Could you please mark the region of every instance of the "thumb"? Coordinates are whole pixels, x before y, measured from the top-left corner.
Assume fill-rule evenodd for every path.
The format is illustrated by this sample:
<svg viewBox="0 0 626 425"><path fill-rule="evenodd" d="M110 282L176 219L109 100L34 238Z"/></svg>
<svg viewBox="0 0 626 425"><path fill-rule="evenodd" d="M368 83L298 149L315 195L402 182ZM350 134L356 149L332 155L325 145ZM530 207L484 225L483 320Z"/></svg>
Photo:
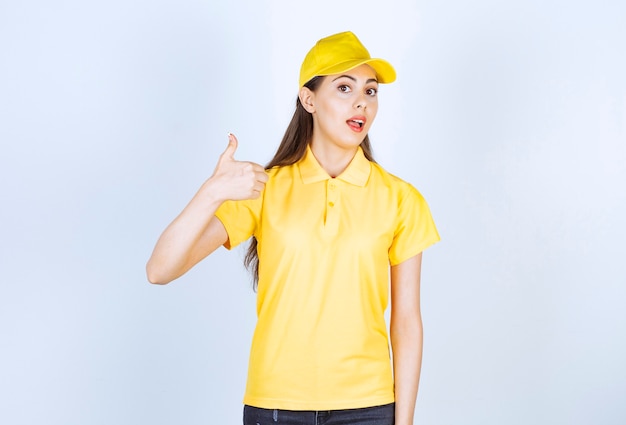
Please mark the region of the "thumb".
<svg viewBox="0 0 626 425"><path fill-rule="evenodd" d="M236 150L238 146L238 141L236 137L231 133L228 133L229 142L227 147L226 149L221 156L223 160L224 159L234 160L234 155Z"/></svg>

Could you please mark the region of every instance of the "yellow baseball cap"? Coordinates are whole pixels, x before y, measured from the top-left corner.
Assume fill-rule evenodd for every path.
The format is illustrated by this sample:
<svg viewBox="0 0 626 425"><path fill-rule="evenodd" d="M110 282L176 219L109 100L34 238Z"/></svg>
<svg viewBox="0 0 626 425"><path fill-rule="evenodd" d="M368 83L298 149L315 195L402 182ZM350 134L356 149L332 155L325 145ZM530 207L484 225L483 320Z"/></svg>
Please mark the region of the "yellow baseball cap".
<svg viewBox="0 0 626 425"><path fill-rule="evenodd" d="M322 76L342 73L364 64L368 64L375 70L379 83L392 83L396 78L396 72L390 63L382 59L372 58L366 48L353 33L348 31L332 35L321 39L316 44L307 54L301 66L299 82L300 87L316 76Z"/></svg>

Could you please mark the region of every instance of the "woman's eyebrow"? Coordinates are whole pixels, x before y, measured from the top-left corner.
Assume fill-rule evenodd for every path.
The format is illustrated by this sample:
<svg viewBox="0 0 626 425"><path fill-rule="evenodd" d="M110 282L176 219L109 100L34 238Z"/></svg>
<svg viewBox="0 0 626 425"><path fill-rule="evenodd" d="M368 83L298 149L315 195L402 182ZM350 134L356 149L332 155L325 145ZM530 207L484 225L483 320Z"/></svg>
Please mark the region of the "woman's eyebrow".
<svg viewBox="0 0 626 425"><path fill-rule="evenodd" d="M353 77L349 75L341 75L332 80L333 82L344 77L349 79L355 82L357 81L356 78ZM377 79L373 78L369 79L365 82L368 83L373 82L378 83Z"/></svg>

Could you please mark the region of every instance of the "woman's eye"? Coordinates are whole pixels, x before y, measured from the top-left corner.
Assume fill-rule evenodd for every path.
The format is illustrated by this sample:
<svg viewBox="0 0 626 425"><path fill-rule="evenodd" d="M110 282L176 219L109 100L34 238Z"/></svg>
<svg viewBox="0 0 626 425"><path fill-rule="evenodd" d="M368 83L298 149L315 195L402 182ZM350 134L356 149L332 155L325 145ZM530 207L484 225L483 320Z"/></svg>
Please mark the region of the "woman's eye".
<svg viewBox="0 0 626 425"><path fill-rule="evenodd" d="M338 87L339 91L346 93L350 92L350 87L346 85L341 85Z"/></svg>
<svg viewBox="0 0 626 425"><path fill-rule="evenodd" d="M370 96L376 96L378 90L375 88L370 88L366 90L366 93Z"/></svg>

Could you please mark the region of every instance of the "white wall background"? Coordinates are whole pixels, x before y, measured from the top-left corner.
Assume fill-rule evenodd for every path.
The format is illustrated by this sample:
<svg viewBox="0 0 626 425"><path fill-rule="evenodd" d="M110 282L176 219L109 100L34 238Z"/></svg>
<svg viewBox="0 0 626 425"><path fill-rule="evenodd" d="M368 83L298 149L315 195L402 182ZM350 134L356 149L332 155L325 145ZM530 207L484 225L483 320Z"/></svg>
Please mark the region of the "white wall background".
<svg viewBox="0 0 626 425"><path fill-rule="evenodd" d="M460 1L277 1L142 0L76 1L0 0L0 424L240 424L248 349L255 318L254 295L240 261L244 251L218 252L175 283L161 288L147 284L143 267L159 234L210 174L230 130L240 137L239 158L265 163L275 149L293 110L300 62L317 38L351 28L376 56L385 57L397 67L399 81L381 90L381 108L372 136L378 159L388 170L415 184L429 200L443 239L424 256L423 311L427 334L416 424L626 424L626 273L624 267L626 228L626 8L622 1Z"/></svg>

